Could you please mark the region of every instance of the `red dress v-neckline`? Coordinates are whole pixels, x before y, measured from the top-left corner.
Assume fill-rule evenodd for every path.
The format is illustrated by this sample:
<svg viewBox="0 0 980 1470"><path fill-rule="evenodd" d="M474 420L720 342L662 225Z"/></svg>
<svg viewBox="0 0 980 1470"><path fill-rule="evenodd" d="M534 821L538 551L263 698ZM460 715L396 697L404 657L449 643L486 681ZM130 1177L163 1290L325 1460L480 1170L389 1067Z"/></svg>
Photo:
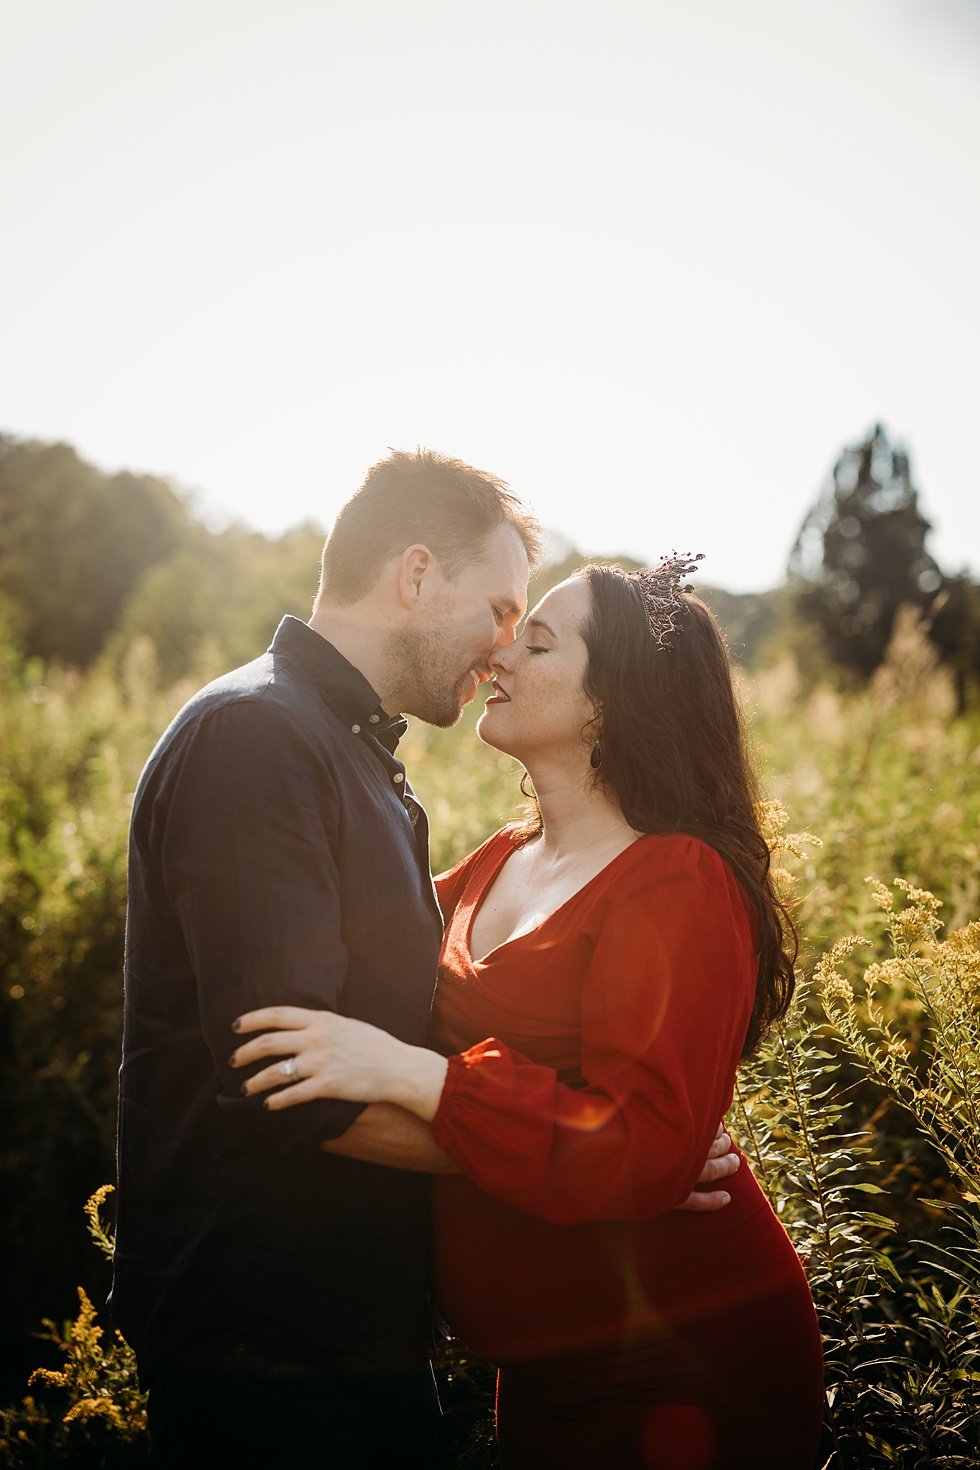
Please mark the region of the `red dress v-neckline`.
<svg viewBox="0 0 980 1470"><path fill-rule="evenodd" d="M501 951L526 939L531 940L553 921L560 922L567 917L566 913L579 901L587 899L593 886L610 877L610 870L615 866L643 840L642 836L631 841L576 890L534 925L488 949L478 959L474 953L472 939L475 922L481 908L506 863L518 849L508 828L491 839L493 862L480 870L481 881L478 889L474 886L471 898L469 884L460 905L464 915L462 926L465 949L474 972L486 966Z"/></svg>

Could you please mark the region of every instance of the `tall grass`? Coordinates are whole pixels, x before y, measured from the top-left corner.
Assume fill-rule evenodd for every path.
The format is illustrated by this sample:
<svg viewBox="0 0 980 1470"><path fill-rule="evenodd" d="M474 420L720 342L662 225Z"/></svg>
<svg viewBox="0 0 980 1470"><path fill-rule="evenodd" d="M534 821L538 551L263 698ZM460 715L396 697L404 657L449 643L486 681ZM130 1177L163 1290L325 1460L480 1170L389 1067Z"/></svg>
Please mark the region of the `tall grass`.
<svg viewBox="0 0 980 1470"><path fill-rule="evenodd" d="M801 983L792 1015L742 1073L731 1123L805 1262L823 1325L829 1381L824 1462L833 1468L980 1464L980 1030L980 924L980 729L977 716L955 718L947 681L913 622L905 622L872 686L858 695L804 687L789 661L744 679L744 698L760 760L777 860L793 878L805 936ZM145 1451L140 1399L127 1349L98 1318L106 1268L87 1231L82 1203L111 1177L119 1041L126 832L132 791L151 744L193 685L218 669L202 667L178 687L161 689L149 644L129 648L119 669L96 670L84 678L6 658L0 678L0 1091L6 1121L0 1168L7 1205L2 1310L8 1366L0 1431L0 1458L8 1465L140 1463ZM454 732L413 726L402 747L413 783L431 815L433 867L445 868L520 809L519 767L478 743L472 711ZM454 1426L444 1464L490 1465L489 1370L450 1341L440 1368ZM788 839L781 833L786 815L821 840Z"/></svg>

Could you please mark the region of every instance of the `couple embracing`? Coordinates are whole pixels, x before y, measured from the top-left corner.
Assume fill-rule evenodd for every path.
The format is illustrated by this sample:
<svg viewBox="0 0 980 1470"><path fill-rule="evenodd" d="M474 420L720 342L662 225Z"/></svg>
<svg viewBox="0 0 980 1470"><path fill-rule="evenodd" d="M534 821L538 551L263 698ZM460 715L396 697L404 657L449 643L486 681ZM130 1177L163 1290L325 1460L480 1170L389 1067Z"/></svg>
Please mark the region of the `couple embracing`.
<svg viewBox="0 0 980 1470"><path fill-rule="evenodd" d="M642 572L591 563L551 590L525 618L528 575L540 556L540 526L500 479L458 461L420 450L382 459L340 512L324 546L320 584L309 622L284 617L267 653L195 694L155 745L136 792L131 828L113 1317L135 1350L148 1401L153 1466L423 1467L433 1462L439 1411L430 1361L435 1310L475 1353L498 1367L497 1434L503 1470L557 1466L657 1470L812 1470L822 1419L821 1343L807 1282L789 1240L723 1128L738 1065L787 1006L793 990L794 928L773 886L724 640L706 606L683 584L690 565L673 556ZM522 763L532 784L525 814L433 882L426 817L396 751L408 715L447 728L488 682L479 738Z"/></svg>

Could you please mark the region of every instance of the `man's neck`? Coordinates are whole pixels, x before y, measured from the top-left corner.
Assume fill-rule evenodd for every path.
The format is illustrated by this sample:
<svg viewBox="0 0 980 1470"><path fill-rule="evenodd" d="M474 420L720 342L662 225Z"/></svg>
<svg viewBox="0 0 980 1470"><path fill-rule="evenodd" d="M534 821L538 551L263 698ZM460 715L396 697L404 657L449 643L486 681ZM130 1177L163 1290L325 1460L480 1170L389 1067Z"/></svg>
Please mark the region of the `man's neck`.
<svg viewBox="0 0 980 1470"><path fill-rule="evenodd" d="M367 679L378 694L381 706L390 715L398 712L391 701L393 693L383 686L384 678L386 631L381 619L370 615L360 603L353 609L317 605L308 621L310 627L335 647L340 654Z"/></svg>

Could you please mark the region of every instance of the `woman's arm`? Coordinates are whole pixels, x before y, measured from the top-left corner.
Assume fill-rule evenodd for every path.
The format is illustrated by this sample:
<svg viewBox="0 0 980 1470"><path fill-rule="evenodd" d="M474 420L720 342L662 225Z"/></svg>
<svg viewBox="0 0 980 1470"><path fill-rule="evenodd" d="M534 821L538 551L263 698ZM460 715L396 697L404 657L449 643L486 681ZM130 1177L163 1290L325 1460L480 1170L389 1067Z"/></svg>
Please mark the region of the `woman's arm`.
<svg viewBox="0 0 980 1470"><path fill-rule="evenodd" d="M446 1058L426 1048L409 1045L373 1025L326 1010L311 1010L290 1006L273 1006L246 1013L232 1024L236 1034L263 1033L241 1044L229 1061L236 1069L273 1057L279 1059L248 1078L240 1090L247 1097L276 1088L263 1102L268 1111L279 1111L316 1098L331 1097L366 1103L391 1103L427 1123L434 1117L440 1101L448 1067Z"/></svg>
<svg viewBox="0 0 980 1470"><path fill-rule="evenodd" d="M233 1025L239 1035L261 1032L239 1046L230 1061L235 1069L276 1058L244 1082L241 1090L247 1097L266 1093L264 1107L277 1112L319 1097L342 1097L370 1104L343 1135L323 1144L324 1151L393 1167L431 1173L459 1172L459 1168L436 1142L430 1123L439 1107L449 1066L446 1058L425 1048L413 1047L364 1022L330 1012L291 1007L269 1007L242 1015ZM730 1197L722 1191L701 1192L701 1187L715 1185L736 1172L740 1161L720 1123L694 1188L676 1208L687 1212L712 1213L728 1205Z"/></svg>

